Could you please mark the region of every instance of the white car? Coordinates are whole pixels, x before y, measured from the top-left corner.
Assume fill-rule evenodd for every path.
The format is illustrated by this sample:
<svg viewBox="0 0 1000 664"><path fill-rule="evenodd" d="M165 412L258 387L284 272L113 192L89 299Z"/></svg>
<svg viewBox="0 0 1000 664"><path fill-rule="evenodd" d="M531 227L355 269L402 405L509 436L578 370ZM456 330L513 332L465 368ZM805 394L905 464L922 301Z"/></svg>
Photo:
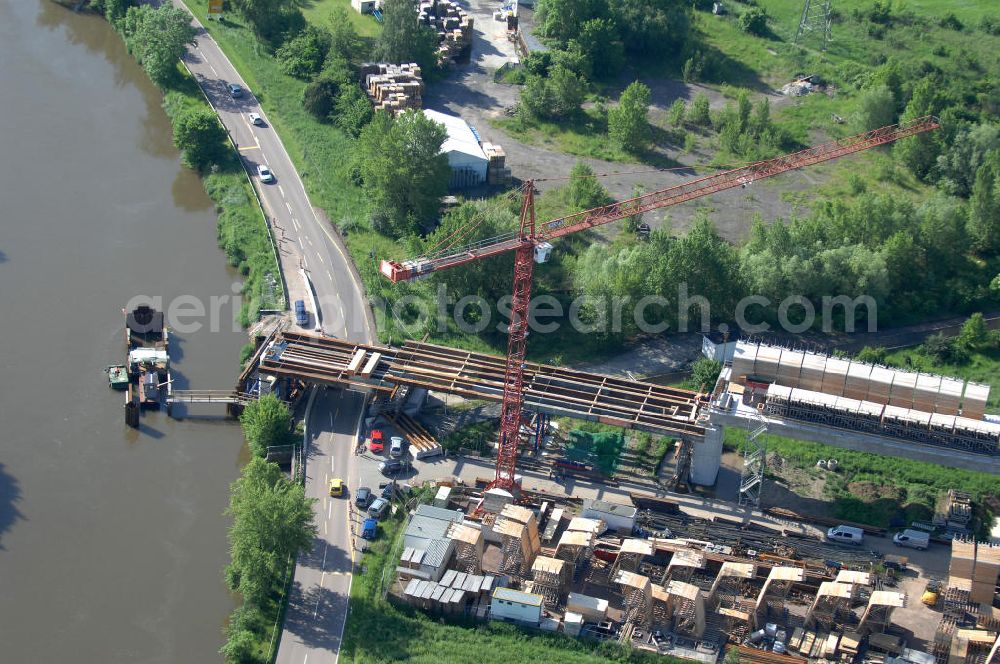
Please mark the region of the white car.
<svg viewBox="0 0 1000 664"><path fill-rule="evenodd" d="M256 126L264 126L264 122L262 118L259 114L255 113L249 113L248 116L250 123Z"/></svg>
<svg viewBox="0 0 1000 664"><path fill-rule="evenodd" d="M274 182L275 178L270 170L267 165L263 164L259 164L257 167L257 171L261 182L265 183L269 183Z"/></svg>

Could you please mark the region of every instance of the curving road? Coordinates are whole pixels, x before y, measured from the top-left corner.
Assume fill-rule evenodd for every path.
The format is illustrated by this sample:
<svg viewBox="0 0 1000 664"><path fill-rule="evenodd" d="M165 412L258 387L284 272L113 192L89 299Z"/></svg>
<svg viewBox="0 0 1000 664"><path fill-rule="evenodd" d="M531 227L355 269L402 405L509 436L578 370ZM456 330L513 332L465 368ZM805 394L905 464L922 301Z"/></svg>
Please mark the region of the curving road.
<svg viewBox="0 0 1000 664"><path fill-rule="evenodd" d="M237 146L271 224L291 302L302 299L310 312L309 328L320 326L327 335L372 343L374 327L358 275L339 236L331 230L312 207L294 165L255 96L202 25L195 18L196 42L183 58ZM330 498L327 494L329 478L346 478L349 487L357 486L357 458L353 453L365 407L365 397L354 392L316 390L310 398L306 463L306 494L317 499L317 536L312 551L299 556L277 658L278 663L336 662L346 619L355 551L351 529L350 497ZM258 164L266 164L275 176L274 183L262 184L256 174ZM229 83L238 83L245 91L236 99L229 94ZM262 116L265 126L251 125L248 116L252 112ZM173 0L176 6L187 9L180 0Z"/></svg>

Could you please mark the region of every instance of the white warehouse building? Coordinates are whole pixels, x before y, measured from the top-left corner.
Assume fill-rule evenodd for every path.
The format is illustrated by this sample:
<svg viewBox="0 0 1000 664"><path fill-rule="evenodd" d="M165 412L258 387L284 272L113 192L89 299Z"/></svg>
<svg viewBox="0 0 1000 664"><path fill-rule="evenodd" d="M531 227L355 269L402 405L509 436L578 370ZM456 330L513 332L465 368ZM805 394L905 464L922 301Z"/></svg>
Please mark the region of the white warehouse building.
<svg viewBox="0 0 1000 664"><path fill-rule="evenodd" d="M452 171L449 187L459 188L486 183L489 160L480 144L480 141L471 128L462 118L432 110L423 109L424 116L441 124L446 128L447 136L441 150L448 158Z"/></svg>

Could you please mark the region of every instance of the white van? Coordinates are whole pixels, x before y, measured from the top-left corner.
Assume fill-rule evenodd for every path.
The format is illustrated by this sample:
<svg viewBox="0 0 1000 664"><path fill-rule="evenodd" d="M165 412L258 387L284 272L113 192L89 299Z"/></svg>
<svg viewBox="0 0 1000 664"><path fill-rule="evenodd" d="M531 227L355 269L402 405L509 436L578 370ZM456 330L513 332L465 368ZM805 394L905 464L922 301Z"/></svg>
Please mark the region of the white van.
<svg viewBox="0 0 1000 664"><path fill-rule="evenodd" d="M919 550L927 550L930 540L928 533L923 531L911 529L906 529L893 535L893 542L898 546L903 546L913 548Z"/></svg>
<svg viewBox="0 0 1000 664"><path fill-rule="evenodd" d="M856 545L860 546L863 542L864 535L864 531L860 528L843 525L839 525L828 529L826 537L827 541Z"/></svg>
<svg viewBox="0 0 1000 664"><path fill-rule="evenodd" d="M403 451L403 437L392 437L389 450L389 456L393 458L398 458L402 457Z"/></svg>

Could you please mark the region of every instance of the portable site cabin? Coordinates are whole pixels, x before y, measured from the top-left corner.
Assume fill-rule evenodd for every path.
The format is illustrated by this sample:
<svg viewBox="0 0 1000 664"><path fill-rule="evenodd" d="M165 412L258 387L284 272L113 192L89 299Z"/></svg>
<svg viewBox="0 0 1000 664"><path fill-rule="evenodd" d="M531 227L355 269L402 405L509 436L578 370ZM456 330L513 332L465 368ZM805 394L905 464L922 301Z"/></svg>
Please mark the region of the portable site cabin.
<svg viewBox="0 0 1000 664"><path fill-rule="evenodd" d="M507 588L496 588L493 593L491 603L491 619L507 621L538 626L541 621L542 616L543 596Z"/></svg>

